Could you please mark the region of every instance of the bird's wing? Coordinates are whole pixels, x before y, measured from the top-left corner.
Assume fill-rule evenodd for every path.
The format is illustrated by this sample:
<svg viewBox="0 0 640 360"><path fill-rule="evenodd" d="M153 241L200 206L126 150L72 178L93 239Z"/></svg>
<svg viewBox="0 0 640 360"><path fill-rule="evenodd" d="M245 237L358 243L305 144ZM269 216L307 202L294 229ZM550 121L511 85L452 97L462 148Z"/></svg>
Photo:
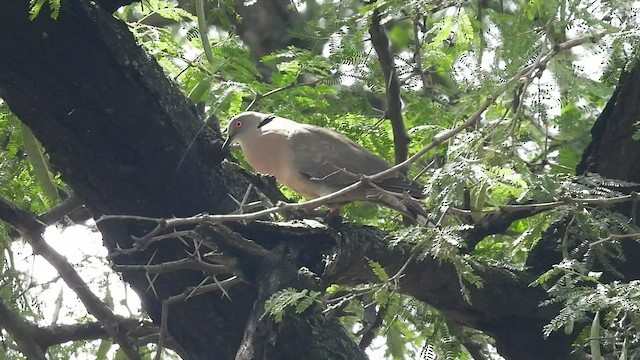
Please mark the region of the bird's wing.
<svg viewBox="0 0 640 360"><path fill-rule="evenodd" d="M291 144L294 155L294 162L297 170L311 181L332 188L338 189L357 182L361 175L374 175L389 168L390 164L381 158L355 142L340 134L324 128L308 125L301 125L291 136ZM420 197L422 188L417 184L412 182L401 174L397 173L375 183L387 190L397 192L409 192L412 196Z"/></svg>

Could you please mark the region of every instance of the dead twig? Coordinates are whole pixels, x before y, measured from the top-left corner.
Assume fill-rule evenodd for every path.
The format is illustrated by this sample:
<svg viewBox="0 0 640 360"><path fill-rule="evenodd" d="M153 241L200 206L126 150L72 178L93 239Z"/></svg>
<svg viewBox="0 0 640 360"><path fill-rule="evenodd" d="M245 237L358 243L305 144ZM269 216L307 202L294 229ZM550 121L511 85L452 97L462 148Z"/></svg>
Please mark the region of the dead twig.
<svg viewBox="0 0 640 360"><path fill-rule="evenodd" d="M195 258L185 258L179 260L148 265L117 265L115 264L111 266L114 271L121 272L146 272L152 274L158 274L172 272L180 270L195 270L213 274L229 273L229 270L225 266L206 262Z"/></svg>

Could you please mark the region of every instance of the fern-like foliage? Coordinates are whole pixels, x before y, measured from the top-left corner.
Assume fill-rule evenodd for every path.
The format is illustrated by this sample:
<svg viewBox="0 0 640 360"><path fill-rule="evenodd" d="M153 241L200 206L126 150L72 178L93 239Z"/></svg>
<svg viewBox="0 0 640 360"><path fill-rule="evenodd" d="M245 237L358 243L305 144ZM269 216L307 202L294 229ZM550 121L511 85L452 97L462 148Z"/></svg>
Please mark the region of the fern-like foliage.
<svg viewBox="0 0 640 360"><path fill-rule="evenodd" d="M265 304L265 309L269 315L273 316L277 322L281 322L286 312L287 308L291 308L298 314L303 312L309 308L316 300L320 294L314 291L305 290L298 291L292 288L284 289L272 295L272 296Z"/></svg>
<svg viewBox="0 0 640 360"><path fill-rule="evenodd" d="M29 12L29 16L30 20L34 20L39 14L46 2L48 4L50 12L50 17L55 20L59 17L61 6L61 0L30 0Z"/></svg>

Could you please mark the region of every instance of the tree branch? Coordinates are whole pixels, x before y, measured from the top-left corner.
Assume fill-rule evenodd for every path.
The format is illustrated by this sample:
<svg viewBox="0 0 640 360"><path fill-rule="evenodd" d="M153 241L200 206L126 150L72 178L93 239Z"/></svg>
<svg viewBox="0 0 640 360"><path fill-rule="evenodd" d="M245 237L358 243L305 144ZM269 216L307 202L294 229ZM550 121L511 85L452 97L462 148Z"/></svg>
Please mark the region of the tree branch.
<svg viewBox="0 0 640 360"><path fill-rule="evenodd" d="M44 224L48 226L53 224L61 220L65 216L77 209L81 207L84 203L76 196L72 195L45 213L38 216L37 219Z"/></svg>
<svg viewBox="0 0 640 360"><path fill-rule="evenodd" d="M12 310L0 299L0 327L4 328L9 333L16 343L20 351L30 360L46 360L45 349L38 343L34 337L36 326L24 320L16 313Z"/></svg>
<svg viewBox="0 0 640 360"><path fill-rule="evenodd" d="M45 353L49 347L73 341L84 341L110 338L109 334L100 322L79 323L70 325L55 325L44 327L38 326L21 318L16 312L11 309L0 299L0 327L6 330L17 344L20 351L29 359L41 359L46 360ZM119 318L119 332L130 334L132 338L136 339L136 343L143 345L149 343L157 343L159 328L152 323L133 318ZM175 351L185 359L189 356L176 344L174 338L166 338L167 347Z"/></svg>
<svg viewBox="0 0 640 360"><path fill-rule="evenodd" d="M411 140L405 127L402 114L401 89L401 85L396 71L394 58L389 45L389 41L386 35L383 27L380 23L381 17L379 9L375 9L373 13L371 25L369 31L371 38L371 42L376 52L385 79L388 107L385 112L385 117L390 120L392 127L394 139L395 164L403 163L407 159L408 153L408 146ZM406 168L402 172L406 173Z"/></svg>
<svg viewBox="0 0 640 360"><path fill-rule="evenodd" d="M43 257L56 269L65 282L77 295L89 313L102 323L108 333L121 348L130 360L141 360L138 351L129 337L124 333L120 331L120 320L91 290L65 258L46 243L41 234L46 227L31 214L18 208L7 200L0 196L0 218L7 222L18 230L21 235L31 246L34 253Z"/></svg>
<svg viewBox="0 0 640 360"><path fill-rule="evenodd" d="M213 274L227 273L232 272L223 265L212 264L195 258L186 258L184 259L156 264L144 265L112 265L113 270L119 272L146 272L150 274L157 274L181 270L194 270L201 271Z"/></svg>

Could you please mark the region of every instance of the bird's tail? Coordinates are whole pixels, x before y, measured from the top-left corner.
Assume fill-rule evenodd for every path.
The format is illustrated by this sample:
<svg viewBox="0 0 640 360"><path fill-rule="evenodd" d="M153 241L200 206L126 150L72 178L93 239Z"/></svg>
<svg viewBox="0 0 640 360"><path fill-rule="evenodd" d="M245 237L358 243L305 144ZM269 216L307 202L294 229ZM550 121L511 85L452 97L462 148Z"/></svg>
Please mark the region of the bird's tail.
<svg viewBox="0 0 640 360"><path fill-rule="evenodd" d="M425 209L424 205L421 201L406 194L394 194L386 192L384 193L377 193L372 196L368 196L369 200L372 200L388 207L401 213L409 222L420 225L428 225L428 214Z"/></svg>
<svg viewBox="0 0 640 360"><path fill-rule="evenodd" d="M420 225L426 225L429 223L428 214L425 209L423 203L418 200L412 198L408 201L404 203L407 210L408 215L405 216L409 218L417 224Z"/></svg>

